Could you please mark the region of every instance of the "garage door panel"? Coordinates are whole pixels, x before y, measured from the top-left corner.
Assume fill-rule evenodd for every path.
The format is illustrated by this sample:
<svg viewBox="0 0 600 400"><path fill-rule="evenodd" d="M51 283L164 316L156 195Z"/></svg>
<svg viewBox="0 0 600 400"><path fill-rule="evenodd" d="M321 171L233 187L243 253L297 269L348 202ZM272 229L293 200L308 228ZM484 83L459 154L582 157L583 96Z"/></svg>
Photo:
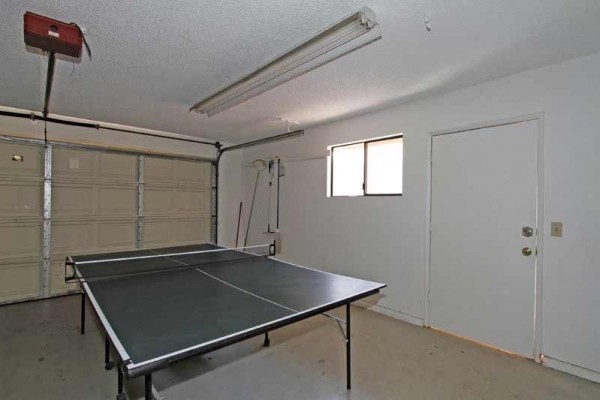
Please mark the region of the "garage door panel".
<svg viewBox="0 0 600 400"><path fill-rule="evenodd" d="M175 160L175 180L179 183L186 183L196 185L205 185L207 186L211 184L211 164L184 160Z"/></svg>
<svg viewBox="0 0 600 400"><path fill-rule="evenodd" d="M173 233L173 221L167 220L150 220L146 219L144 226L144 247L158 247L162 245L167 245L172 243Z"/></svg>
<svg viewBox="0 0 600 400"><path fill-rule="evenodd" d="M38 297L42 295L41 264L40 260L32 262L14 263L0 265L0 302L14 301L28 299Z"/></svg>
<svg viewBox="0 0 600 400"><path fill-rule="evenodd" d="M92 186L60 184L56 184L53 186L52 211L54 216L85 215L91 215L95 213L96 205L94 193L94 189Z"/></svg>
<svg viewBox="0 0 600 400"><path fill-rule="evenodd" d="M206 214L210 213L211 192L207 189L195 190L180 189L175 191L175 207L174 211L188 213L197 213Z"/></svg>
<svg viewBox="0 0 600 400"><path fill-rule="evenodd" d="M53 222L52 227L52 254L74 254L90 252L96 250L97 234L95 227L95 223L90 221L82 221L80 222Z"/></svg>
<svg viewBox="0 0 600 400"><path fill-rule="evenodd" d="M133 220L109 221L111 220L99 220L95 221L58 221L53 223L52 230L52 256L92 253L105 251L134 249L136 245L137 221Z"/></svg>
<svg viewBox="0 0 600 400"><path fill-rule="evenodd" d="M39 145L32 145L12 143L2 143L0 146L0 175L8 177L24 177L41 178L43 175L43 147ZM22 161L14 160L14 156L19 157L20 155Z"/></svg>
<svg viewBox="0 0 600 400"><path fill-rule="evenodd" d="M55 147L53 150L53 178L92 179L95 175L95 168L97 153L93 151Z"/></svg>
<svg viewBox="0 0 600 400"><path fill-rule="evenodd" d="M173 208L174 201L173 196L173 191L170 189L148 188L144 190L144 215L160 214L169 213Z"/></svg>
<svg viewBox="0 0 600 400"><path fill-rule="evenodd" d="M137 186L128 186L88 185L60 183L53 186L53 198L52 205L54 215L58 217L65 216L89 216L97 214L105 215L124 215L137 216Z"/></svg>
<svg viewBox="0 0 600 400"><path fill-rule="evenodd" d="M42 257L42 224L41 223L7 223L0 225L0 239L0 257L5 258Z"/></svg>
<svg viewBox="0 0 600 400"><path fill-rule="evenodd" d="M98 231L98 248L104 251L113 251L133 249L136 247L137 239L136 240L137 229L137 225L136 221L124 221L122 222L99 222Z"/></svg>
<svg viewBox="0 0 600 400"><path fill-rule="evenodd" d="M105 152L101 152L99 156L99 166L98 170L99 172L98 177L102 179L120 181L137 182L137 171L138 165L137 160L137 156L133 155Z"/></svg>
<svg viewBox="0 0 600 400"><path fill-rule="evenodd" d="M53 193L52 256L50 279L50 294L66 293L73 287L64 283L64 256L69 255L115 251L136 248L137 221L138 171L138 156L107 151L57 148L54 158Z"/></svg>
<svg viewBox="0 0 600 400"><path fill-rule="evenodd" d="M21 217L19 216L42 217L42 212L43 190L41 183L34 182L0 181L0 217Z"/></svg>
<svg viewBox="0 0 600 400"><path fill-rule="evenodd" d="M169 182L173 181L175 175L174 163L172 159L152 157L144 157L144 178L146 183L165 182Z"/></svg>
<svg viewBox="0 0 600 400"><path fill-rule="evenodd" d="M180 219L168 219L146 220L144 226L144 247L156 247L177 244L181 244L205 242L210 240L211 218L182 218Z"/></svg>
<svg viewBox="0 0 600 400"><path fill-rule="evenodd" d="M183 219L174 221L174 240L178 243L190 243L205 242L210 240L210 218L199 218L197 219Z"/></svg>
<svg viewBox="0 0 600 400"><path fill-rule="evenodd" d="M44 166L44 147L40 144L10 142L2 141L0 145L0 303L5 303L41 297L43 293L42 276L43 232L43 188Z"/></svg>
<svg viewBox="0 0 600 400"><path fill-rule="evenodd" d="M98 187L99 194L98 197L99 213L105 215L118 214L122 214L134 216L137 215L137 186L132 186L130 187Z"/></svg>
<svg viewBox="0 0 600 400"><path fill-rule="evenodd" d="M146 188L144 192L144 204L145 214L148 215L166 213L170 212L173 208L174 202L173 195L173 191L170 189Z"/></svg>
<svg viewBox="0 0 600 400"><path fill-rule="evenodd" d="M53 259L51 264L51 268L50 285L51 289L50 291L52 295L57 295L75 292L78 292L80 289L78 284L74 282L68 283L65 282L65 261L63 257L58 259ZM73 274L72 267L67 266L67 273L70 277Z"/></svg>

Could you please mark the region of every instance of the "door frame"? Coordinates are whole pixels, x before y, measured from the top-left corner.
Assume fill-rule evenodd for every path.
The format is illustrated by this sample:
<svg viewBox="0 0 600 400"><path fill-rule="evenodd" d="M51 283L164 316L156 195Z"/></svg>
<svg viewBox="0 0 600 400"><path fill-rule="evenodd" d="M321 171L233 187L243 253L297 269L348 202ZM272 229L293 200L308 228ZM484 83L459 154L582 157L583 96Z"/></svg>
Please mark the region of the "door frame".
<svg viewBox="0 0 600 400"><path fill-rule="evenodd" d="M537 125L537 184L536 191L537 203L536 220L537 242L537 251L534 276L534 304L533 345L532 354L535 361L541 363L542 345L542 297L543 271L544 205L544 113L540 112L520 116L472 124L458 127L428 132L428 139L426 212L425 265L426 263L424 293L424 325L430 328L430 283L431 261L431 222L432 184L433 140L435 136L450 134L512 124L521 122L536 121Z"/></svg>

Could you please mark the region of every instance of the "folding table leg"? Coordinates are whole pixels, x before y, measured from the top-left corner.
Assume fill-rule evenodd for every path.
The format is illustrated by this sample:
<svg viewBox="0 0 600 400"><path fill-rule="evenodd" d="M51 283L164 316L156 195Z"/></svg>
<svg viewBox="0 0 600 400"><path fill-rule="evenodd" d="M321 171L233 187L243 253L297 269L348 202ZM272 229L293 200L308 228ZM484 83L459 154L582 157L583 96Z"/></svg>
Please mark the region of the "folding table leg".
<svg viewBox="0 0 600 400"><path fill-rule="evenodd" d="M351 337L350 312L350 303L346 303L346 350L347 372L347 389L350 390L351 388Z"/></svg>
<svg viewBox="0 0 600 400"><path fill-rule="evenodd" d="M145 375L145 400L153 400L152 385L152 374L149 374Z"/></svg>
<svg viewBox="0 0 600 400"><path fill-rule="evenodd" d="M126 400L127 397L123 389L124 388L123 381L122 363L119 363L118 367L117 365L118 371L118 393L116 399L119 400Z"/></svg>
<svg viewBox="0 0 600 400"><path fill-rule="evenodd" d="M85 332L85 299L86 297L85 292L82 292L81 295L81 311L80 330L80 334L82 334L82 336Z"/></svg>
<svg viewBox="0 0 600 400"><path fill-rule="evenodd" d="M114 364L115 363L110 360L110 343L108 337L105 337L105 368L106 370L110 370L113 368Z"/></svg>
<svg viewBox="0 0 600 400"><path fill-rule="evenodd" d="M264 343L263 343L265 347L268 347L270 344L269 333L267 332L265 332L264 341Z"/></svg>

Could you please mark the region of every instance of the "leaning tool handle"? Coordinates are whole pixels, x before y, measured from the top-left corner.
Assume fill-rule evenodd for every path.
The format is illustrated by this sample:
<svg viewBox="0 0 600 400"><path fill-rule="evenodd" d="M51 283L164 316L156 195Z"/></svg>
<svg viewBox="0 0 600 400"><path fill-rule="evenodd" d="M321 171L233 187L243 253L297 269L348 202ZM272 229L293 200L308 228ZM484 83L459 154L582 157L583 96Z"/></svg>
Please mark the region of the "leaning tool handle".
<svg viewBox="0 0 600 400"><path fill-rule="evenodd" d="M240 200L239 208L237 224L236 237L235 245L236 249L238 247L239 237L239 233L241 220L242 210L243 203Z"/></svg>

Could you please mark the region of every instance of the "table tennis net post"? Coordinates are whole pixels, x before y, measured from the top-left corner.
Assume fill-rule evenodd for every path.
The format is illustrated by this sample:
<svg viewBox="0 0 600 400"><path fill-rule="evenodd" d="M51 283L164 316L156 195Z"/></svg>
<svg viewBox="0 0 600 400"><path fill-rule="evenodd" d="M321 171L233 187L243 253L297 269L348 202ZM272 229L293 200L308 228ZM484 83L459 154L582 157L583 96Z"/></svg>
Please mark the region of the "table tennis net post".
<svg viewBox="0 0 600 400"><path fill-rule="evenodd" d="M246 262L275 255L275 243L234 248L220 248L216 249L169 252L164 249L149 249L140 251L140 255L134 255L123 253L115 253L108 257L99 253L98 258L87 257L83 260L74 261L68 256L65 262L65 283L115 278L133 275L180 270L207 266L240 262Z"/></svg>

